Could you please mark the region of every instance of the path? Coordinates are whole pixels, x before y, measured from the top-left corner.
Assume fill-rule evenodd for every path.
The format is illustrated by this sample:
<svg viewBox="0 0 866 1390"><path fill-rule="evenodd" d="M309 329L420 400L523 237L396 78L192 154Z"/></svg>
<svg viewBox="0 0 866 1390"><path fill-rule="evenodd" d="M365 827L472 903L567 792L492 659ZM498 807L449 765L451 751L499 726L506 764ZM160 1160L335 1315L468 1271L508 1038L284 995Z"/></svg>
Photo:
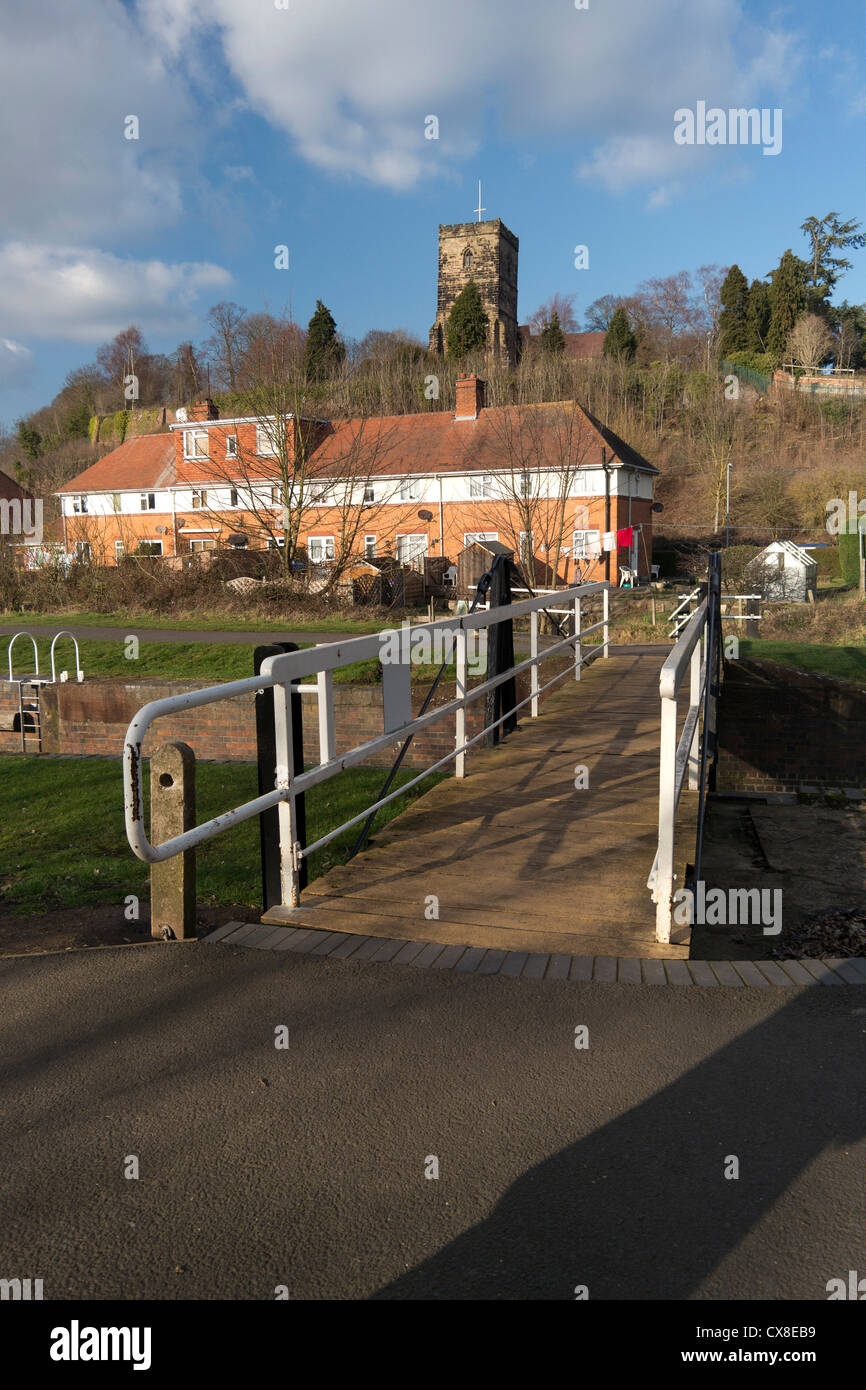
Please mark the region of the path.
<svg viewBox="0 0 866 1390"><path fill-rule="evenodd" d="M522 717L521 727L500 746L467 760L468 778L443 781L378 835L367 852L312 883L298 909L272 908L263 921L374 936L581 956L688 957L688 929L679 929L679 940L664 946L655 941L655 910L646 882L656 852L658 825L659 704L658 679L664 649L614 648L609 660L596 659L577 683L567 676L542 705L538 720ZM678 824L682 855L693 852L697 794L683 793ZM575 789L575 769L580 763L589 769L589 788Z"/></svg>

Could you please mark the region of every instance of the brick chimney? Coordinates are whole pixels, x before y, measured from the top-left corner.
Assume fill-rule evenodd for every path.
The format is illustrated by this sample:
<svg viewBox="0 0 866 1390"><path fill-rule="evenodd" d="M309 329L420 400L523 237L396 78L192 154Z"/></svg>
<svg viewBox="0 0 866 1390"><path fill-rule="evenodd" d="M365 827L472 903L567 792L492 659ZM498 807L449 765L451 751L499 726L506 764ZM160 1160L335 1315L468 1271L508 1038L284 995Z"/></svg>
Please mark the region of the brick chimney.
<svg viewBox="0 0 866 1390"><path fill-rule="evenodd" d="M456 385L456 401L455 420L475 419L484 407L485 397L485 381L472 374L459 376Z"/></svg>
<svg viewBox="0 0 866 1390"><path fill-rule="evenodd" d="M189 408L188 419L194 421L217 420L219 417L219 410L215 403L209 398L206 398L193 402Z"/></svg>

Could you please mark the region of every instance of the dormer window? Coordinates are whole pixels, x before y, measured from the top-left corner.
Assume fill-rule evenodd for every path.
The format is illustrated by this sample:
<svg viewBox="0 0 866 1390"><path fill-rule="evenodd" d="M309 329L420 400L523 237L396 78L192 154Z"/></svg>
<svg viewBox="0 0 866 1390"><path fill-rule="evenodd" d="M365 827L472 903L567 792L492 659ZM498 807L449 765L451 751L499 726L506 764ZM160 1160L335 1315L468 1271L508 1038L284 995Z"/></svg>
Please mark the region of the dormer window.
<svg viewBox="0 0 866 1390"><path fill-rule="evenodd" d="M189 458L195 458L208 457L208 430L184 430L184 457Z"/></svg>
<svg viewBox="0 0 866 1390"><path fill-rule="evenodd" d="M472 251L468 248L464 251L463 258L463 267L464 271L471 272L473 268L473 258Z"/></svg>

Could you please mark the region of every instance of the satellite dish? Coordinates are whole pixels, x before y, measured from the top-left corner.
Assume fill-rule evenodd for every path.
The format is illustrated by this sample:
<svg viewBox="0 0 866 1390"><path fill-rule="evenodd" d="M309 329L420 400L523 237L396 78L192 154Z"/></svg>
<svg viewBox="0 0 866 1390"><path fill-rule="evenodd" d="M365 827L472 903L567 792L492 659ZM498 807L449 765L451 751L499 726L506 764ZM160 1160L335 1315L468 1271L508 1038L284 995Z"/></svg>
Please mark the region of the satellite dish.
<svg viewBox="0 0 866 1390"><path fill-rule="evenodd" d="M433 517L433 513L428 510L422 510L419 510L417 514L419 518L425 521L432 521Z"/></svg>
<svg viewBox="0 0 866 1390"><path fill-rule="evenodd" d="M186 407L180 407L175 411L177 423L186 423L188 420L188 413Z"/></svg>
<svg viewBox="0 0 866 1390"><path fill-rule="evenodd" d="M656 501L652 505L652 511L658 513L662 512L664 509L664 504Z"/></svg>
<svg viewBox="0 0 866 1390"><path fill-rule="evenodd" d="M155 528L156 529L156 533L160 535L165 534L166 530L166 526L160 525Z"/></svg>

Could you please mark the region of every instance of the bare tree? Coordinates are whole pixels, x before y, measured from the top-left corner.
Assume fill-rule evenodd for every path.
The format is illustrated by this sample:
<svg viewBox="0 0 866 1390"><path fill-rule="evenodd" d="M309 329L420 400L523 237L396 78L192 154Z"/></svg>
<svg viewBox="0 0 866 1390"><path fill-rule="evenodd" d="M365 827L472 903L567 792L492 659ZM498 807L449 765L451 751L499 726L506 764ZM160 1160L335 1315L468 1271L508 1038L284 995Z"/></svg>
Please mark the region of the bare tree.
<svg viewBox="0 0 866 1390"><path fill-rule="evenodd" d="M211 335L202 345L208 363L214 368L217 385L224 386L231 391L235 390L237 373L245 343L246 309L231 301L220 301L208 311L207 320L212 330Z"/></svg>
<svg viewBox="0 0 866 1390"><path fill-rule="evenodd" d="M807 369L816 370L835 346L833 335L825 319L817 315L805 313L801 315L797 320L789 335L787 346L791 361Z"/></svg>
<svg viewBox="0 0 866 1390"><path fill-rule="evenodd" d="M578 331L578 320L574 307L575 295L555 292L549 300L541 304L527 320L531 333L536 337L552 320L556 314L563 332L569 333Z"/></svg>

